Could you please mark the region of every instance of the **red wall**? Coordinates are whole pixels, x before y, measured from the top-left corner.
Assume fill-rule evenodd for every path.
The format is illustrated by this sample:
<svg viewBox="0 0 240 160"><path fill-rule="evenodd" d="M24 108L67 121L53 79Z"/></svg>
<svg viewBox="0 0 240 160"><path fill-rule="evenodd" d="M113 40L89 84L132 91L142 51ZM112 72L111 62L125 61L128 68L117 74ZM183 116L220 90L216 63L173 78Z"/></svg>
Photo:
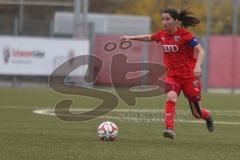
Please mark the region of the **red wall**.
<svg viewBox="0 0 240 160"><path fill-rule="evenodd" d="M208 88L240 88L240 36L211 36L209 40L208 70ZM110 73L112 57L117 54L121 53L125 53L127 56L128 62L142 62L143 58L143 42L136 41L132 41L133 43L132 47L127 50L122 50L117 47L115 51L108 52L104 50L104 46L108 41L113 41L119 44L119 39L120 35L96 35L94 47L94 55L101 59L105 63L97 79L97 84L107 85L111 85L111 77ZM152 42L148 44L148 57L149 62L159 63L163 64L163 53L159 44ZM115 72L113 76L118 76L118 70L123 68L127 66L122 66L119 63L116 68L113 68ZM128 78L136 77L139 73L130 73ZM119 80L118 85L126 85L125 82L120 82ZM139 70L141 70L141 66L139 66Z"/></svg>
<svg viewBox="0 0 240 160"><path fill-rule="evenodd" d="M208 87L213 88L240 88L240 69L239 71L240 65L240 37L228 36L211 36L209 40L209 54L208 75Z"/></svg>

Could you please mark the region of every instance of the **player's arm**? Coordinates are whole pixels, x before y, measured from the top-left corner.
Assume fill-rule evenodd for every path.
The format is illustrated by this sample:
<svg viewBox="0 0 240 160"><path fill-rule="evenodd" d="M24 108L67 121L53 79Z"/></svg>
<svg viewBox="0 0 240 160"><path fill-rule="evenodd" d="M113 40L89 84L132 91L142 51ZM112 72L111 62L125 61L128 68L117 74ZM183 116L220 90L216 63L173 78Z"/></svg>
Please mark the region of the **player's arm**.
<svg viewBox="0 0 240 160"><path fill-rule="evenodd" d="M142 35L130 36L124 35L120 37L120 40L123 41L135 40L142 41L152 41L151 35L150 34L148 35Z"/></svg>
<svg viewBox="0 0 240 160"><path fill-rule="evenodd" d="M196 78L200 78L201 76L201 66L204 61L205 56L205 52L201 45L199 44L198 44L194 47L194 51L197 55L197 61L194 69L194 73Z"/></svg>

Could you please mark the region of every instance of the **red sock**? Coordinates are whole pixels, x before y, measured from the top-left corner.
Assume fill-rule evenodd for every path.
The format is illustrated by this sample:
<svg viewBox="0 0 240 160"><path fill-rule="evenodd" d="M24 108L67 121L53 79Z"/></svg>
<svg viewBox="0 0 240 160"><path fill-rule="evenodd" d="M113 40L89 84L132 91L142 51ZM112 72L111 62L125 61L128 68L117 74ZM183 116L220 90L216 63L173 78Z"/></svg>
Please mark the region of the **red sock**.
<svg viewBox="0 0 240 160"><path fill-rule="evenodd" d="M210 112L204 108L202 108L201 111L201 118L205 120L209 118L210 114Z"/></svg>
<svg viewBox="0 0 240 160"><path fill-rule="evenodd" d="M165 117L165 121L166 129L174 129L174 124L176 112L176 102L175 102L168 100L166 103Z"/></svg>

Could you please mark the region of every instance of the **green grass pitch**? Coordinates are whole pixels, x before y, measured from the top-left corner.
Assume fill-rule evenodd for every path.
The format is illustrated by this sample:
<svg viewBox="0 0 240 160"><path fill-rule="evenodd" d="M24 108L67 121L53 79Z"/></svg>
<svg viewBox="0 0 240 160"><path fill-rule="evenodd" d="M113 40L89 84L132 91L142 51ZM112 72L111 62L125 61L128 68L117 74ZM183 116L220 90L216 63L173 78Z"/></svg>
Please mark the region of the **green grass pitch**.
<svg viewBox="0 0 240 160"><path fill-rule="evenodd" d="M161 135L164 128L163 122L153 120L147 122L141 118L137 120L121 119L121 112L115 112L105 115L111 118L104 117L85 122L68 122L60 120L54 116L48 115L42 115L33 113L34 110L48 109L53 110L56 103L63 99L75 99L72 109L89 108L93 108L102 101L89 98L72 96L60 94L48 89L21 89L1 88L0 95L0 160L89 160L189 160L239 160L240 154L240 95L212 94L203 93L203 105L212 111L213 116L216 122L214 133L209 133L206 128L205 123L190 123L196 119L192 118L189 122L176 122L176 129L177 138L174 140L166 139ZM157 96L159 97L143 98L137 99L137 104L133 107L128 106L125 102L121 101L116 109L137 110L145 109L150 110L164 109L165 96ZM104 142L99 140L96 133L97 126L102 122L107 120L115 122L119 128L119 134L116 141L112 142ZM189 114L188 110L189 106L185 98L181 96L177 104L177 114Z"/></svg>

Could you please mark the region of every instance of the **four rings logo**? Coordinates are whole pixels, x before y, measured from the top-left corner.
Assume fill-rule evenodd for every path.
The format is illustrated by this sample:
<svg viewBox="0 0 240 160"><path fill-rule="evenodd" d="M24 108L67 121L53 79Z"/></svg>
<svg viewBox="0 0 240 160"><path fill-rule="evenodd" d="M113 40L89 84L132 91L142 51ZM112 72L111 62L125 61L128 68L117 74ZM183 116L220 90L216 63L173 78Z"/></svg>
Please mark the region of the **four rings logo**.
<svg viewBox="0 0 240 160"><path fill-rule="evenodd" d="M162 44L163 50L165 53L174 52L178 52L178 46L176 45L163 45Z"/></svg>

